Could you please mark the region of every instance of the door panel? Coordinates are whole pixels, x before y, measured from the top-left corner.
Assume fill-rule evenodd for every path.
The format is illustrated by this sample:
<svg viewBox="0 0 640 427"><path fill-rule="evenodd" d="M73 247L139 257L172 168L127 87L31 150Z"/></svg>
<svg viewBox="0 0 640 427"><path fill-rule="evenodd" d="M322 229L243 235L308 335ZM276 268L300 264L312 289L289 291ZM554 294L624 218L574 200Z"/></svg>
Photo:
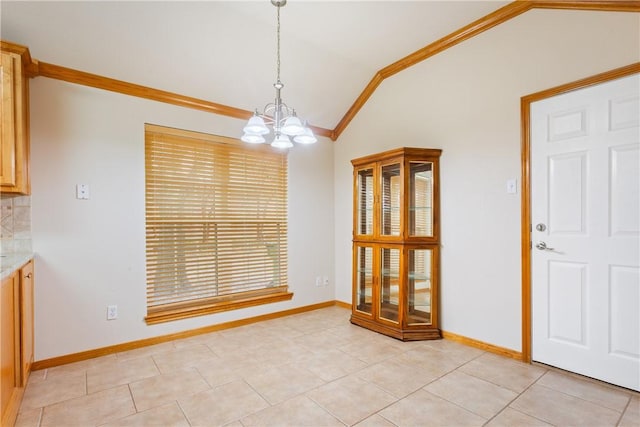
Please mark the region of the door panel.
<svg viewBox="0 0 640 427"><path fill-rule="evenodd" d="M619 130L627 128L639 127L640 118L639 97L635 95L628 96L616 97L611 99L609 105L610 130Z"/></svg>
<svg viewBox="0 0 640 427"><path fill-rule="evenodd" d="M532 286L532 359L538 361L640 391L640 119L640 74L631 76L567 93L531 104L531 215L533 248L531 256Z"/></svg>
<svg viewBox="0 0 640 427"><path fill-rule="evenodd" d="M640 155L640 147L635 144L611 148L610 157L611 161L610 170L611 196L610 235L616 237L637 237L640 233L640 172L638 166L638 159Z"/></svg>
<svg viewBox="0 0 640 427"><path fill-rule="evenodd" d="M586 192L587 188L586 175L587 153L583 152L568 153L549 157L548 175L549 191L547 204L549 212L548 217L549 234L565 233L570 234L584 234L586 230Z"/></svg>
<svg viewBox="0 0 640 427"><path fill-rule="evenodd" d="M609 350L611 354L623 358L640 359L640 334L635 333L634 329L626 326L628 324L640 325L640 314L638 310L637 303L640 299L640 295L639 288L637 284L640 283L640 268L618 266L611 266L610 295L610 299L611 303L610 312L612 316L610 326L610 346Z"/></svg>
<svg viewBox="0 0 640 427"><path fill-rule="evenodd" d="M549 313L548 323L549 327L548 335L549 339L561 342L586 346L586 321L588 308L586 302L586 291L587 265L582 263L572 263L553 261L549 263L548 299Z"/></svg>
<svg viewBox="0 0 640 427"><path fill-rule="evenodd" d="M549 141L552 142L562 141L573 138L587 135L587 110L583 108L573 110L556 112L549 115L548 128Z"/></svg>

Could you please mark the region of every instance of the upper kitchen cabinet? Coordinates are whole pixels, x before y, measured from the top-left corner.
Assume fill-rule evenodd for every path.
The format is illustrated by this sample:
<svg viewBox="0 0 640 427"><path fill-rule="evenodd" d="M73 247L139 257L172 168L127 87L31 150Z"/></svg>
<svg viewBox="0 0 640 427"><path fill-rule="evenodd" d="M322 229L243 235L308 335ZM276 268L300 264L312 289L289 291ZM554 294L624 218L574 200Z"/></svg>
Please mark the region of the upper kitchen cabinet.
<svg viewBox="0 0 640 427"><path fill-rule="evenodd" d="M26 47L0 40L1 46L1 85L2 101L0 105L0 190L3 196L7 194L30 194L29 163L29 85L27 73L27 69L32 63L29 52Z"/></svg>

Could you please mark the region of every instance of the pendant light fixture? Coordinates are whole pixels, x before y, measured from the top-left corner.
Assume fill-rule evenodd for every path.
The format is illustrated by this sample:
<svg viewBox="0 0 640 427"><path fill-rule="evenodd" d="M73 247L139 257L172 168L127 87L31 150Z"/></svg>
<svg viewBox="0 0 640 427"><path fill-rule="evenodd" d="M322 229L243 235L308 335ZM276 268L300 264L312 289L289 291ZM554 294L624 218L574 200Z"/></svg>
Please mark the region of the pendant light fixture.
<svg viewBox="0 0 640 427"><path fill-rule="evenodd" d="M266 142L265 136L271 133L269 126L273 128L274 138L271 143L273 147L286 149L293 147L292 140L298 143L305 144L315 143L317 139L309 127L298 118L294 109L287 106L281 99L281 90L284 86L280 79L280 8L286 5L287 0L270 0L277 9L277 79L273 86L276 90L275 101L266 105L261 114L257 109L243 129L244 133L240 140L249 143L262 143Z"/></svg>

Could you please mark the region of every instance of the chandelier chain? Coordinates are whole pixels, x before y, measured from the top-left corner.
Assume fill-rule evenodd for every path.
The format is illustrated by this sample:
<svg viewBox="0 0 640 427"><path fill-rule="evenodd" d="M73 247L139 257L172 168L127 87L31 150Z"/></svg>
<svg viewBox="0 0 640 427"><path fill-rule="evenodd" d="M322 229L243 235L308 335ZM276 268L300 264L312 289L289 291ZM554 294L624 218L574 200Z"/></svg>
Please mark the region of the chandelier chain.
<svg viewBox="0 0 640 427"><path fill-rule="evenodd" d="M280 69L281 65L280 54L280 5L278 5L277 8L277 83L280 83Z"/></svg>

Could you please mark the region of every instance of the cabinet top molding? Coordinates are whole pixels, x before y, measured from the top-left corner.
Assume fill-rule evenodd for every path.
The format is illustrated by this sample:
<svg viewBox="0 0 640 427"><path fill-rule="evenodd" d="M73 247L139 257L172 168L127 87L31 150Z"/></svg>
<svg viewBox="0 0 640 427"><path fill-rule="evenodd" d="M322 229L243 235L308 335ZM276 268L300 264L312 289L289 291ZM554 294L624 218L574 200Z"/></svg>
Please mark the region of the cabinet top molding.
<svg viewBox="0 0 640 427"><path fill-rule="evenodd" d="M355 166L373 162L371 161L383 161L401 156L408 160L419 157L420 159L424 159L426 157L438 157L442 154L442 149L407 147L399 148L358 158L351 160L352 165Z"/></svg>
<svg viewBox="0 0 640 427"><path fill-rule="evenodd" d="M35 77L37 74L37 61L34 61L31 57L28 47L15 43L7 41L0 40L0 50L3 52L8 52L20 55L25 70L28 77Z"/></svg>

